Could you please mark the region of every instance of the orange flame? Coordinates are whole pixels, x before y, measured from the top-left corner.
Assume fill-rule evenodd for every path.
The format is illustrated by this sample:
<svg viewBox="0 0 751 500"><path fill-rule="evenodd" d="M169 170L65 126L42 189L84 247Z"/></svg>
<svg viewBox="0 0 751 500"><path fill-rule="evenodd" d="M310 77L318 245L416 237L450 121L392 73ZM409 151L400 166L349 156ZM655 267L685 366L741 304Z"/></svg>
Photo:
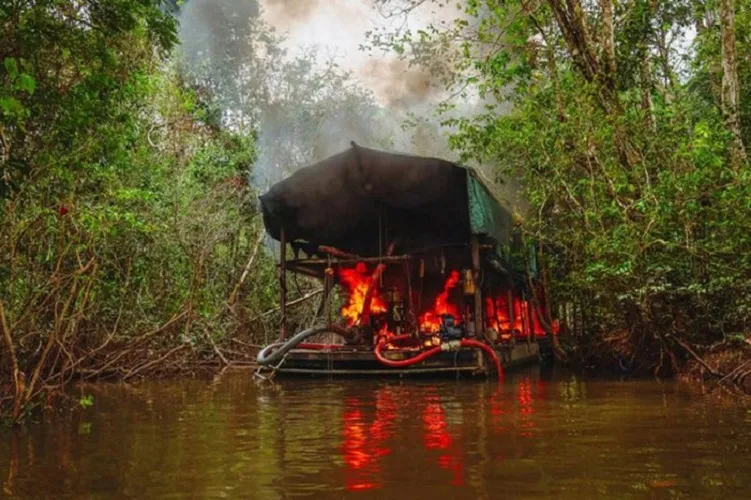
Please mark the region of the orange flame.
<svg viewBox="0 0 751 500"><path fill-rule="evenodd" d="M527 336L531 330L537 336L545 336L545 331L540 322L538 316L538 311L533 308L531 318L529 317L531 308L529 302L517 297L513 297L514 320L513 325L510 320L508 302L505 295L501 295L494 299L489 297L485 298L485 306L486 318L488 326L495 329L500 333L505 334L511 330L517 330L521 336ZM553 329L553 333L558 334L558 324L554 322Z"/></svg>
<svg viewBox="0 0 751 500"><path fill-rule="evenodd" d="M452 271L449 275L443 287L443 292L436 297L433 308L420 316L420 329L424 332L435 333L440 330L441 320L441 316L448 314L453 316L456 321L460 317L457 305L449 303L449 296L450 290L456 287L459 283L460 279L460 275L458 271Z"/></svg>
<svg viewBox="0 0 751 500"><path fill-rule="evenodd" d="M491 297L486 297L485 302L486 321L488 326L500 332L510 330L512 325L510 321L508 303L505 295L501 295L494 299Z"/></svg>
<svg viewBox="0 0 751 500"><path fill-rule="evenodd" d="M347 326L354 326L361 317L365 299L371 280L371 276L365 264L361 262L353 268L340 269L339 274L340 281L348 293L347 302L343 307L340 314L346 319ZM376 290L372 298L370 305L370 314L386 313L387 306Z"/></svg>

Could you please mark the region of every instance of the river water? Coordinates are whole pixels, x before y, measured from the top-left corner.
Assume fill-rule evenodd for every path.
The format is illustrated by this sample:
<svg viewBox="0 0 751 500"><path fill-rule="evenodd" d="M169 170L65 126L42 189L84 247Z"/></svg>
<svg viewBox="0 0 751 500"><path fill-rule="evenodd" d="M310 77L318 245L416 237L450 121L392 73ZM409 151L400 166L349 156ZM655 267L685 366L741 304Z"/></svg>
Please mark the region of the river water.
<svg viewBox="0 0 751 500"><path fill-rule="evenodd" d="M751 474L751 413L744 408L687 392L676 384L651 381L583 381L571 375L541 375L537 369L507 376L502 386L486 381L281 380L275 385L258 385L246 371L225 374L210 380L160 381L135 385L99 384L79 387L80 394L93 396L93 405L85 410L45 416L41 421L18 430L0 430L0 496L39 498L298 498L381 498L435 500L447 498L749 498Z"/></svg>

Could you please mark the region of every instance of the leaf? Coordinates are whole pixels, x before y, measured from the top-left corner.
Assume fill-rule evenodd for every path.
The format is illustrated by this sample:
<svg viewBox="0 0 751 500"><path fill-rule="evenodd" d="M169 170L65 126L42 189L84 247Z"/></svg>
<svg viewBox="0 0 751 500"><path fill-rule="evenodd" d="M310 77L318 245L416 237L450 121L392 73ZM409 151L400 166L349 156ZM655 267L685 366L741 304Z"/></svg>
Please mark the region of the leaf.
<svg viewBox="0 0 751 500"><path fill-rule="evenodd" d="M0 111L3 115L10 116L20 116L23 112L25 108L20 101L13 97L4 97L0 99Z"/></svg>
<svg viewBox="0 0 751 500"><path fill-rule="evenodd" d="M91 395L83 395L79 400L79 405L84 409L86 409L94 405L94 397Z"/></svg>
<svg viewBox="0 0 751 500"><path fill-rule="evenodd" d="M16 89L26 92L31 95L33 94L36 88L36 80L31 76L24 73L19 75L14 85Z"/></svg>
<svg viewBox="0 0 751 500"><path fill-rule="evenodd" d="M18 75L18 67L16 59L12 57L8 57L4 59L4 66L12 80Z"/></svg>

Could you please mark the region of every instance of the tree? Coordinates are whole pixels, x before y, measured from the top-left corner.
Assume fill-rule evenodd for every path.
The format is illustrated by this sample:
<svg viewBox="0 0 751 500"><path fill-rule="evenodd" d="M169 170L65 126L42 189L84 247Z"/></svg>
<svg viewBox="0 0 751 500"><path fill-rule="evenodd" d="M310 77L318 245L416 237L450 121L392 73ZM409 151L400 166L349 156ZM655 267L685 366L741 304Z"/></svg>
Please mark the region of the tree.
<svg viewBox="0 0 751 500"><path fill-rule="evenodd" d="M320 160L345 148L354 140L372 144L382 142L373 132L380 129L371 124L379 118L379 112L372 94L359 85L331 59L322 60L314 47L292 56L282 47L283 39L263 20L261 10L256 2L234 1L220 4L206 0L192 0L181 13L183 45L181 49L183 71L193 84L204 93L213 104L223 126L246 135L256 135L260 144L260 154L253 173L253 180L259 188L266 187L304 165Z"/></svg>
<svg viewBox="0 0 751 500"><path fill-rule="evenodd" d="M197 8L195 22L208 22L212 30L195 25L178 58L174 1L166 9L159 0L75 1L14 2L0 8L0 23L5 29L0 54L0 359L0 417L16 422L72 379L106 378L129 379L182 368L190 362L248 360L255 353L238 351L237 346L270 341L264 325L275 320L275 267L262 242L263 234L253 182L271 164L290 169L313 160L340 130L356 131L376 110L371 97L336 66L320 64L310 53L292 59L279 47L280 39L258 19L257 6L251 2L189 2L187 9ZM266 140L273 157L258 158L258 138ZM302 309L290 320L310 321Z"/></svg>
<svg viewBox="0 0 751 500"><path fill-rule="evenodd" d="M180 366L186 359L216 356L232 334L248 335L247 321L273 305L270 283L274 283L272 263L262 251L254 261L252 276L240 278L243 267L258 249L260 225L251 200L255 196L245 180L256 154L254 136L218 127L210 104L199 89L187 85L168 58L176 40L176 21L155 1L51 1L14 2L0 9L0 23L4 28L4 42L0 48L0 137L0 373L0 418L16 422L74 378L114 377L130 378Z"/></svg>
<svg viewBox="0 0 751 500"><path fill-rule="evenodd" d="M733 88L734 94L718 100L709 84L738 41L721 44L717 10L703 3L630 0L625 2L565 0L499 2L466 0L451 30L433 26L416 35L406 31L371 36L371 42L382 47L390 47L415 64L424 64L425 48L439 46L463 58L455 63L456 79L447 82L455 95L472 96L471 88L490 101L483 112L445 120L454 132L450 142L466 159L494 165L499 178L520 180L531 206L520 228L543 246L553 302L573 304L584 315L584 344L610 350L607 355L598 350L588 364L619 360L614 367L673 373L692 355L683 345L731 342L747 333L751 300L751 263L741 256L749 255L751 241L744 230L750 186L748 169L738 169L745 124L736 116L743 116L749 63L744 52L722 75L727 81L722 95ZM688 31L698 15L706 27L697 37L692 51ZM724 112L732 102L737 113L731 124ZM734 29L744 33L749 19L742 10L744 27ZM732 65L739 66L733 83Z"/></svg>
<svg viewBox="0 0 751 500"><path fill-rule="evenodd" d="M740 87L737 64L737 48L735 30L735 2L731 0L719 0L719 6L722 46L722 66L723 70L722 83L722 107L726 125L732 136L730 152L731 162L736 168L740 168L746 164L746 153L742 137L739 98L740 100Z"/></svg>

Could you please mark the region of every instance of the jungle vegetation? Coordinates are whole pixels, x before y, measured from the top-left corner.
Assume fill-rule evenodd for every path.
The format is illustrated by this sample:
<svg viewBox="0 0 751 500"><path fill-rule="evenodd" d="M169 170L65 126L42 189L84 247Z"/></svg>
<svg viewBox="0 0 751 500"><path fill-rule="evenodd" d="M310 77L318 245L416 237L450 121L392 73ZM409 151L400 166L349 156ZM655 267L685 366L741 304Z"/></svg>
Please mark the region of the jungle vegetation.
<svg viewBox="0 0 751 500"><path fill-rule="evenodd" d="M363 116L377 116L374 98L334 64L321 64L314 53L290 58L281 47L281 38L262 23L257 7L248 18L225 16L233 22L208 51L178 45L177 3L154 0L4 0L0 5L0 414L16 422L73 379L141 377L187 365L248 359L254 345L268 341L275 321L276 276L270 253L263 242L252 175L258 164L263 113L300 114L299 141L275 143L295 163L313 154L318 138L305 135L344 107ZM510 179L524 186L531 207L519 225L540 246L551 307L547 319L560 318L571 336L560 354L574 365L670 375L696 366L709 377L743 383L751 307L751 177L747 152L751 138L751 3L745 0L460 0L454 20L414 32L404 28L370 32L367 47L391 50L441 79L451 97L435 109L451 133L450 144L466 160L491 165L499 183ZM432 0L373 0L386 16L404 16ZM460 100L481 100L479 111L458 116L449 112ZM302 282L295 288L301 297L311 289Z"/></svg>
<svg viewBox="0 0 751 500"><path fill-rule="evenodd" d="M742 384L750 372L746 361L751 329L751 176L747 157L751 138L751 3L744 0L521 0L465 0L452 23L441 22L422 30L375 30L369 34L370 49L388 48L414 64L431 68L458 99L479 98L486 106L473 116L449 117L455 102L447 101L438 111L452 132L451 144L467 160L493 165L499 183L511 179L524 186L531 207L520 224L528 238L539 242L550 295L575 342L564 356L582 366L631 373L669 375L695 367L698 375ZM408 16L414 9L437 3L426 0L382 0L377 2L386 16Z"/></svg>
<svg viewBox="0 0 751 500"><path fill-rule="evenodd" d="M261 21L257 7L242 20L217 3L214 14L235 22L213 40L215 50L202 52L179 46L176 4L152 0L11 0L0 3L0 346L0 415L17 422L39 405L45 406L69 380L130 379L217 363L250 362L255 348L276 336L277 278L272 255L265 243L257 206L257 191L250 181L257 158L260 113L300 111L309 123L322 119L345 99L356 109L370 109L372 97L335 66L318 64L313 53L291 58L280 47L281 39ZM275 155L295 166L316 144L307 135L292 145L279 141ZM299 282L290 293L309 294L311 284ZM302 319L310 311L295 309Z"/></svg>

